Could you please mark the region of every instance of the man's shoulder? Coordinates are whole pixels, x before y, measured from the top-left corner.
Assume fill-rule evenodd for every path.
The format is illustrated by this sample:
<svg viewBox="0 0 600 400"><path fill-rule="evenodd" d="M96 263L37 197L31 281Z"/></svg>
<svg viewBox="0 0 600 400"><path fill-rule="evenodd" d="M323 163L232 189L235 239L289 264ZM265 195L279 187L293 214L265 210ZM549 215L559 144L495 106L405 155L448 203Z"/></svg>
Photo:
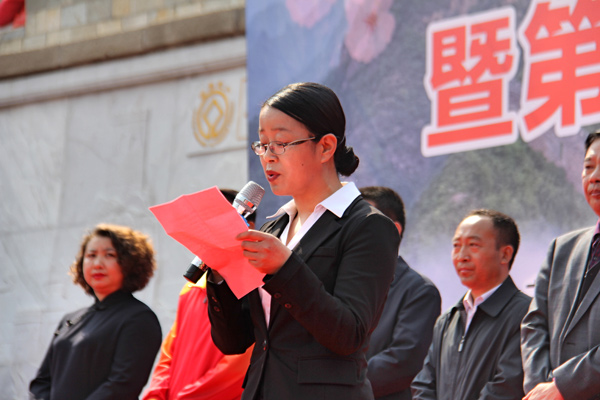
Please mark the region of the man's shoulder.
<svg viewBox="0 0 600 400"><path fill-rule="evenodd" d="M437 293L438 289L431 279L419 272L415 270L408 266L408 268L405 275L407 279L413 283L411 284L434 289Z"/></svg>
<svg viewBox="0 0 600 400"><path fill-rule="evenodd" d="M574 230L561 235L556 238L555 241L558 244L562 244L570 242L578 239L583 236L594 232L595 226L590 226L592 227L587 227Z"/></svg>
<svg viewBox="0 0 600 400"><path fill-rule="evenodd" d="M524 316L528 309L532 299L530 296L519 290L513 295L508 304L511 306L511 312L516 312L522 316Z"/></svg>
<svg viewBox="0 0 600 400"><path fill-rule="evenodd" d="M412 268L399 256L398 265L396 269L396 274L400 273L399 282L408 291L423 291L439 297L439 291L436 286L430 278Z"/></svg>

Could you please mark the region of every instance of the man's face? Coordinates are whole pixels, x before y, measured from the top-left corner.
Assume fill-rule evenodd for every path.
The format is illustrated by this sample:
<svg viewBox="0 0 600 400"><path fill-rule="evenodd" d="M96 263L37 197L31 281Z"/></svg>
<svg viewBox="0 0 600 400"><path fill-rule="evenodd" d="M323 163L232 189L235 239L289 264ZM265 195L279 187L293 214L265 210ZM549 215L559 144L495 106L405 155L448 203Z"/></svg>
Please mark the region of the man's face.
<svg viewBox="0 0 600 400"><path fill-rule="evenodd" d="M600 217L600 139L596 139L590 146L586 153L583 165L582 180L583 189L587 202L595 213Z"/></svg>
<svg viewBox="0 0 600 400"><path fill-rule="evenodd" d="M466 218L457 227L453 240L452 260L461 283L471 290L474 299L503 282L508 275L508 263L512 256L512 247L507 245L503 246L497 246L496 232L493 226L492 220L487 217L474 215Z"/></svg>

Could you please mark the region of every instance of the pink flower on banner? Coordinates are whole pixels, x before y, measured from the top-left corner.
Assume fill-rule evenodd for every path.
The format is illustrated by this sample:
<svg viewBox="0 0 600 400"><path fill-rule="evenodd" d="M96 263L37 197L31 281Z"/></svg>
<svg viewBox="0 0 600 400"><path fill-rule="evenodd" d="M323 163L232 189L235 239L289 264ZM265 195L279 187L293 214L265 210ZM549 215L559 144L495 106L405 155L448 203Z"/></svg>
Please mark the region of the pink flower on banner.
<svg viewBox="0 0 600 400"><path fill-rule="evenodd" d="M345 43L350 55L353 59L367 64L380 54L387 46L390 42L395 28L395 20L390 11L392 0L345 0L345 9L349 27L345 37Z"/></svg>
<svg viewBox="0 0 600 400"><path fill-rule="evenodd" d="M328 14L336 0L286 0L286 6L290 14L293 21L299 25L308 28L312 27L326 15Z"/></svg>

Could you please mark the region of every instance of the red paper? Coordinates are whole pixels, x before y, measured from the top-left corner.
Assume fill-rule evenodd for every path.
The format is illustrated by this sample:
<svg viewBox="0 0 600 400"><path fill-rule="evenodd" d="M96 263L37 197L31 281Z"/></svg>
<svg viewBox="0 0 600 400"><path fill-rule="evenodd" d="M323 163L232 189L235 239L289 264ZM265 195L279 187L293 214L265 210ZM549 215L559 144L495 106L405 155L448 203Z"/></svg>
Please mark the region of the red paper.
<svg viewBox="0 0 600 400"><path fill-rule="evenodd" d="M149 208L168 234L222 275L235 295L240 298L263 284L264 275L251 266L242 253L241 242L235 239L238 234L249 229L247 224L226 199L216 186L196 193L181 196L169 202L153 206Z"/></svg>

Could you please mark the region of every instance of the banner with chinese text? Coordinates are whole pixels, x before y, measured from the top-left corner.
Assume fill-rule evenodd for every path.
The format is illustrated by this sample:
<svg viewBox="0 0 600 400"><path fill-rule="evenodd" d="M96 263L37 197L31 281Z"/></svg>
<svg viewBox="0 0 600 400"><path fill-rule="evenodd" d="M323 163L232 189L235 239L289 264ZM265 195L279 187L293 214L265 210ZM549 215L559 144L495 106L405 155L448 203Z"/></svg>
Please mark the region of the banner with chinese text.
<svg viewBox="0 0 600 400"><path fill-rule="evenodd" d="M446 309L466 290L459 284L450 257L452 236L458 223L471 208L493 208L512 216L520 227L522 243L511 273L520 288L529 293L551 238L573 229L593 225L597 219L584 200L580 179L586 134L600 128L600 7L595 0L563 1L535 0L493 1L373 0L267 0L247 3L248 85L249 141L256 140L260 105L272 94L291 82L316 81L331 87L339 96L347 117L347 140L360 158L360 168L349 178L359 186L382 185L395 189L405 200L407 223L401 251L409 265L433 279L442 294ZM268 191L259 210L259 223L288 199L275 197ZM251 153L250 178L268 188L258 158Z"/></svg>

